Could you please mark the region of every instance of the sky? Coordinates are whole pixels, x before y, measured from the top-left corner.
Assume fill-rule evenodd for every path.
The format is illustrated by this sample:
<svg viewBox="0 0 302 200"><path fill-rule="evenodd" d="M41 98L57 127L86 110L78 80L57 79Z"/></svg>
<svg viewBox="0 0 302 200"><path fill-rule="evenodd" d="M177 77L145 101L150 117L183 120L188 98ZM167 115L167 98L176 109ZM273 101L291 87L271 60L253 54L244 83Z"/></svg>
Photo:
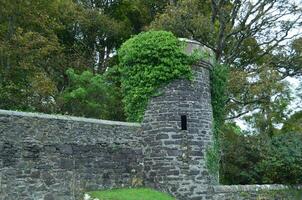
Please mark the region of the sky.
<svg viewBox="0 0 302 200"><path fill-rule="evenodd" d="M293 99L289 106L288 107L289 112L290 110L290 115L291 115L298 111L302 110L302 99L301 95L299 98L298 94L302 94L302 77L298 78L295 78L289 77L284 80L289 84L291 91ZM250 131L254 130L253 129L249 124L244 121L242 117L234 120L239 127L243 130ZM279 129L282 128L282 124L277 124L275 127ZM300 86L300 91L299 89Z"/></svg>
<svg viewBox="0 0 302 200"><path fill-rule="evenodd" d="M298 94L302 94L302 77L298 78L289 77L284 80L289 84L292 94L293 99L289 107L287 108L291 111L290 114L292 114L298 111L302 110L302 99L301 95L299 98ZM241 118L237 118L239 119L234 120L239 127L244 130L252 130L252 128ZM297 37L301 37L302 35L302 28L301 26L299 27L294 29L289 33L289 37L292 36L297 35ZM290 0L296 3L298 5L302 7L302 0ZM278 124L280 125L276 125L276 128L282 128L282 124ZM291 17L290 15L283 19L287 20L294 16L292 16ZM299 88L300 86L300 90L298 90Z"/></svg>

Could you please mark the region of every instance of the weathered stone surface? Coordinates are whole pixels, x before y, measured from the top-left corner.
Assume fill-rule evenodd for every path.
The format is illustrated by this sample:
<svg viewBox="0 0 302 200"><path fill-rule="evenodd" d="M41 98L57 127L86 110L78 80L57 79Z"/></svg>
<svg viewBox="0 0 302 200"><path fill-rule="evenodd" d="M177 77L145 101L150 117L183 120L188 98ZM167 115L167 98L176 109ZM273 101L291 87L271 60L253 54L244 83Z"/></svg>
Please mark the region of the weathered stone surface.
<svg viewBox="0 0 302 200"><path fill-rule="evenodd" d="M280 200L278 199L287 200L299 200L302 198L302 186L295 186L275 185L233 185L229 186L213 186L210 190L209 188L208 194L210 194L212 200L257 200L261 199L266 200ZM299 189L301 192L297 192Z"/></svg>
<svg viewBox="0 0 302 200"><path fill-rule="evenodd" d="M42 114L26 113L0 110L0 200L30 199L31 200L79 200L85 191L90 190L102 189L116 187L131 186L132 177L142 176L141 168L142 154L140 138L140 125L138 124L89 119L61 116L55 116Z"/></svg>
<svg viewBox="0 0 302 200"><path fill-rule="evenodd" d="M192 82L184 79L177 80L160 89L161 95L151 99L144 116L144 120L142 124L144 145L144 154L146 181L148 185L170 193L182 200L196 199L202 199L209 184L213 183L211 176L208 174L205 164L205 153L212 141L211 131L212 125L212 112L210 90L209 69L212 65L208 62L203 62L193 67L195 77ZM195 49L202 50L199 44L189 40L187 53L192 53ZM181 116L186 114L187 122L187 130L181 130Z"/></svg>

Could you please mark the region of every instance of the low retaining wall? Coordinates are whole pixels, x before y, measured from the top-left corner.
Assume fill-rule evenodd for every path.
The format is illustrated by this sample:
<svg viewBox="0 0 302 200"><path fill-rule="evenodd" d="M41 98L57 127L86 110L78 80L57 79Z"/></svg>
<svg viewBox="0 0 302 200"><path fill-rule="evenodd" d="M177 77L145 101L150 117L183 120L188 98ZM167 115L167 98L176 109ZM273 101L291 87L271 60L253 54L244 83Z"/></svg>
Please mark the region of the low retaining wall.
<svg viewBox="0 0 302 200"><path fill-rule="evenodd" d="M9 111L0 110L0 200L70 200L79 200L84 191L116 187L130 186L133 178L135 178L141 170L142 151L140 147L140 135L141 129L139 124L80 118Z"/></svg>
<svg viewBox="0 0 302 200"><path fill-rule="evenodd" d="M301 200L302 198L302 186L297 186L293 187L282 185L239 185L223 186L219 185L221 186L213 186L212 190L212 194L213 200Z"/></svg>

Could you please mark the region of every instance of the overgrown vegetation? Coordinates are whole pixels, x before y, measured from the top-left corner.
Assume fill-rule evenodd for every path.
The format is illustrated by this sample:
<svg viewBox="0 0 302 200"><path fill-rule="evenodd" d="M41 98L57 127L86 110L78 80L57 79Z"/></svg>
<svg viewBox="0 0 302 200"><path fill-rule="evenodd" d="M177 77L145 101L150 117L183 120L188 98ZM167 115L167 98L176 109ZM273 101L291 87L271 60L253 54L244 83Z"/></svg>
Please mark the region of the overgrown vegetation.
<svg viewBox="0 0 302 200"><path fill-rule="evenodd" d="M189 79L192 78L191 66L196 59L197 54L195 55L189 56L184 53L184 46L172 33L163 31L147 31L149 32L142 33L130 39L123 44L118 52L122 75L122 89L124 96L123 100L128 121L141 121L149 99L153 95L155 95L156 90L161 86L168 83L172 80L179 78L185 78Z"/></svg>
<svg viewBox="0 0 302 200"><path fill-rule="evenodd" d="M100 200L149 200L174 200L176 199L172 197L167 194L156 191L151 189L143 188L135 188L133 189L116 189L105 191L101 191L89 192L89 193L93 198L97 198Z"/></svg>
<svg viewBox="0 0 302 200"><path fill-rule="evenodd" d="M302 183L302 132L288 133L284 132L272 137L272 139L268 142L261 137L261 135L245 135L240 129L240 128L233 124L224 125L221 141L222 152L220 174L220 182L224 184L270 184L274 183L285 184L298 184Z"/></svg>
<svg viewBox="0 0 302 200"><path fill-rule="evenodd" d="M96 114L94 109L90 109L80 112L76 109L67 109L66 101L61 105L62 96L70 91L71 84L66 72L68 68L72 68L77 74L81 74L85 71L89 71L95 75L101 75L117 63L116 56L111 56L120 46L124 42L133 35L139 33L153 20L156 13L162 12L168 1L164 0L159 2L155 1L133 0L113 1L101 0L96 2L88 0L33 0L21 1L1 0L0 13L0 108L5 109L53 113L64 113L68 111L68 114L95 117L104 117L102 113ZM105 94L99 94L99 104L101 104ZM110 116L110 119L118 120L124 117Z"/></svg>
<svg viewBox="0 0 302 200"><path fill-rule="evenodd" d="M85 71L81 74L76 74L73 69L68 69L67 72L69 83L68 87L64 91L64 92L61 96L60 100L62 111L67 114L73 114L79 116L90 117L104 119L111 119L124 120L123 110L121 108L120 103L120 99L118 89L114 84L107 80L109 76L109 72L104 75L95 75L89 71Z"/></svg>
<svg viewBox="0 0 302 200"><path fill-rule="evenodd" d="M219 174L221 151L220 142L221 144L222 127L224 123L224 119L226 115L226 111L225 104L227 100L228 75L229 75L228 69L226 66L216 63L216 64L211 71L211 93L213 112L214 123L213 124L213 144L207 151L206 160L207 158L207 167L212 175L216 178L217 182L219 182Z"/></svg>

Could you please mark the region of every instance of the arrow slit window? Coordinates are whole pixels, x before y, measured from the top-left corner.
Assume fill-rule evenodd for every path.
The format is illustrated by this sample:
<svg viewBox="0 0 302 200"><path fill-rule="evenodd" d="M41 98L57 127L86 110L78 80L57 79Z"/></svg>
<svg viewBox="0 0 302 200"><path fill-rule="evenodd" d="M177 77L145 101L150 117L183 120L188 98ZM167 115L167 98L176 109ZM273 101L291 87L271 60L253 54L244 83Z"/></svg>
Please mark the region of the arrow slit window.
<svg viewBox="0 0 302 200"><path fill-rule="evenodd" d="M181 115L181 130L187 130L187 116L185 115Z"/></svg>

